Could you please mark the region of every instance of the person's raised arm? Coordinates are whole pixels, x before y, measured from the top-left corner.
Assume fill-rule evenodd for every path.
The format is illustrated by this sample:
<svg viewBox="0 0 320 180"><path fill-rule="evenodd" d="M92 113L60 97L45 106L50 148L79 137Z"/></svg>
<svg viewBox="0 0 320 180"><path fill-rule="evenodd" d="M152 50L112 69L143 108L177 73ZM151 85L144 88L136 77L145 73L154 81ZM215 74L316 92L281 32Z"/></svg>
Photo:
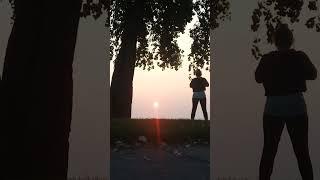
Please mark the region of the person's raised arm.
<svg viewBox="0 0 320 180"><path fill-rule="evenodd" d="M302 52L303 60L303 68L304 76L306 80L315 80L317 77L317 70L315 66L313 64L309 58L306 54Z"/></svg>

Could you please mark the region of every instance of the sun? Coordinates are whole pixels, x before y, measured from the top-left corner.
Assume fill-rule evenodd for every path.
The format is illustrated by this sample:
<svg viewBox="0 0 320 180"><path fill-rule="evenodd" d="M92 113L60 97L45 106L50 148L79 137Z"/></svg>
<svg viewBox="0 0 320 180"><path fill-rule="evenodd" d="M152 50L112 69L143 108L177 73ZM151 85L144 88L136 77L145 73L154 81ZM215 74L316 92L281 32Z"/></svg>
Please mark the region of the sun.
<svg viewBox="0 0 320 180"><path fill-rule="evenodd" d="M153 104L154 109L155 108L158 108L159 106L159 104L156 100Z"/></svg>

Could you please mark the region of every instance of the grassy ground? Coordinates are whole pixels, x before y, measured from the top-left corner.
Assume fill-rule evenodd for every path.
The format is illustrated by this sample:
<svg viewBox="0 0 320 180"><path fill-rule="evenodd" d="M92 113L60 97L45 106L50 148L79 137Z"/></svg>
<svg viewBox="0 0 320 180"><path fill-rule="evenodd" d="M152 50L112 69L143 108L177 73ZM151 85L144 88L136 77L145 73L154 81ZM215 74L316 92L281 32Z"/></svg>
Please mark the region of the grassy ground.
<svg viewBox="0 0 320 180"><path fill-rule="evenodd" d="M197 120L193 121L185 119L158 119L160 120L152 119L113 119L110 124L111 140L111 146L113 146L118 140L129 143L133 143L137 140L139 136L145 136L149 143L157 143L159 138L158 138L157 134L158 130L161 141L168 143L181 143L195 140L209 142L210 128L206 126L204 121Z"/></svg>

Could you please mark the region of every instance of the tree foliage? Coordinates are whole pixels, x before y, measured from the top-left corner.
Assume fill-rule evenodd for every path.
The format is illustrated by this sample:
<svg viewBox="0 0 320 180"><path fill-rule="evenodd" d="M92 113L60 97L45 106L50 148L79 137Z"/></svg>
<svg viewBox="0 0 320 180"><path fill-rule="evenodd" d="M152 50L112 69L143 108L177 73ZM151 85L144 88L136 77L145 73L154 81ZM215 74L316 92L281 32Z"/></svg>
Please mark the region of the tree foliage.
<svg viewBox="0 0 320 180"><path fill-rule="evenodd" d="M219 22L229 16L229 4L227 0L177 0L149 0L143 2L144 15L137 27L139 31L136 58L136 67L140 67L144 69L150 70L155 68L155 64L163 70L167 68L178 70L182 63L182 55L183 51L178 47L177 40L179 34L184 32L187 23L191 22L193 15L197 15L199 20L190 31L190 37L194 40L191 49L191 53L187 56L190 63L189 67L189 71L196 68L202 68L206 65L209 65L210 57L210 28L213 29L219 27ZM128 9L134 1L124 0L111 0L111 19L110 23L111 35L111 58L116 57L115 61L119 60L117 56L121 47L121 36L125 27L124 26L125 17L127 16ZM209 11L211 11L211 17Z"/></svg>
<svg viewBox="0 0 320 180"><path fill-rule="evenodd" d="M163 70L167 68L175 69L177 70L181 64L181 55L182 51L179 47L177 43L178 34L183 32L187 23L191 21L193 13L192 10L193 7L192 0L142 0L141 7L140 7L144 12L143 16L138 20L138 24L136 26L138 34L137 42L136 62L135 66L150 70L154 68L154 61ZM111 0L111 22L110 26L111 30L111 56L112 58L115 51L116 58L121 46L121 38L125 28L125 20L129 15L128 8L134 5L134 1L124 0ZM118 57L114 60L117 61Z"/></svg>
<svg viewBox="0 0 320 180"><path fill-rule="evenodd" d="M209 70L210 60L210 29L214 29L218 28L221 22L227 19L230 19L230 10L229 12L230 5L229 1L225 0L196 0L194 3L194 10L199 20L195 25L190 31L190 36L193 40L191 47L191 52L189 55L188 59L190 63L189 66L189 71L206 66L206 70Z"/></svg>
<svg viewBox="0 0 320 180"><path fill-rule="evenodd" d="M315 31L320 32L320 23L319 4L319 0L306 0L308 1L300 0L263 0L258 2L258 6L253 12L252 16L252 20L251 31L258 33L254 39L252 47L252 54L257 60L261 58L262 54L260 48L262 41L266 39L267 43L272 43L272 35L278 23L285 21L292 25L296 23L300 23L301 19L301 14L304 12L308 12L309 16L303 23L310 29L314 29ZM259 32L265 27L266 32Z"/></svg>

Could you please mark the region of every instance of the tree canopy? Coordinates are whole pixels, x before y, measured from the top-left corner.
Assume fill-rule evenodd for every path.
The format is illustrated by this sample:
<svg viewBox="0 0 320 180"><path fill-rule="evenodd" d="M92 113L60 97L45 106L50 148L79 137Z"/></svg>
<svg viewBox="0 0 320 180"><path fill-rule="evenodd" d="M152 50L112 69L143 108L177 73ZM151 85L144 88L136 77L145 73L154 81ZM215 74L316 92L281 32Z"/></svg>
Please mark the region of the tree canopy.
<svg viewBox="0 0 320 180"><path fill-rule="evenodd" d="M177 43L178 34L183 32L185 27L192 19L193 14L192 9L193 5L191 0L178 0L174 1L170 0L148 0L141 3L141 7L137 7L143 9L144 13L136 26L138 34L138 40L136 56L136 67L141 67L149 70L154 69L154 60L158 60L157 65L163 69L167 68L178 69L181 64L181 55L182 51L179 47ZM134 1L122 0L111 0L111 22L110 26L111 30L111 53L113 57L114 50L117 55L121 46L121 39L125 26L125 18L130 15L128 10L134 3Z"/></svg>
<svg viewBox="0 0 320 180"><path fill-rule="evenodd" d="M267 43L272 43L272 35L278 23L286 21L290 24L300 23L302 19L301 20L301 15L304 11L309 13L305 13L308 17L301 22L304 23L306 27L310 29L314 29L315 31L320 32L320 25L319 0L306 0L308 1L300 0L263 0L258 3L258 7L253 11L252 18L252 23L251 27L252 31L257 33L252 46L252 54L257 60L261 58L262 54L260 51L260 47L266 38ZM265 32L261 31L266 28Z"/></svg>
<svg viewBox="0 0 320 180"><path fill-rule="evenodd" d="M190 63L189 66L189 71L198 68L203 68L206 64L206 70L209 70L210 62L210 29L215 29L219 27L220 23L227 19L230 19L230 14L229 7L230 9L230 4L228 0L197 0L194 4L194 10L196 13L199 20L195 25L190 31L190 36L193 40L191 47L191 52L189 55L188 59Z"/></svg>
<svg viewBox="0 0 320 180"><path fill-rule="evenodd" d="M214 29L218 27L220 22L229 16L229 4L227 0L218 0L214 1L208 0L149 0L142 3L144 13L136 27L137 27L139 32L136 56L136 67L140 67L145 70L150 70L155 68L155 64L163 70L167 68L178 70L181 67L183 50L178 46L177 39L180 33L184 33L186 25L190 22L195 14L199 20L190 31L190 37L194 40L191 46L191 52L188 56L189 63L189 71L196 68L202 68L206 65L209 65L210 57L210 28ZM121 36L123 32L125 19L128 14L128 9L134 1L122 0L111 0L111 19L110 23L111 33L111 58L116 57L114 61L118 60L117 56L121 47Z"/></svg>

